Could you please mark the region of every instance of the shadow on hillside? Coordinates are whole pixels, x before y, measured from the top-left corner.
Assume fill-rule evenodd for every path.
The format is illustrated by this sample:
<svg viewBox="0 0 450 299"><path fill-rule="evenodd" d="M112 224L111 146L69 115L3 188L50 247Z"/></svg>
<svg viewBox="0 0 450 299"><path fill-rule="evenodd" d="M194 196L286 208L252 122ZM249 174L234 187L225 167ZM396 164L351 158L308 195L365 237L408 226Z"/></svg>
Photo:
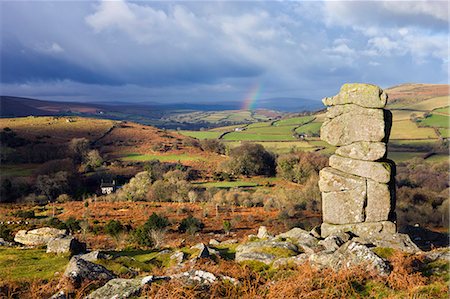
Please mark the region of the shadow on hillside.
<svg viewBox="0 0 450 299"><path fill-rule="evenodd" d="M422 227L417 227L408 225L399 229L400 233L408 234L411 239L420 249L424 251L428 251L434 248L447 247L449 246L449 234L445 233L441 233L432 231Z"/></svg>

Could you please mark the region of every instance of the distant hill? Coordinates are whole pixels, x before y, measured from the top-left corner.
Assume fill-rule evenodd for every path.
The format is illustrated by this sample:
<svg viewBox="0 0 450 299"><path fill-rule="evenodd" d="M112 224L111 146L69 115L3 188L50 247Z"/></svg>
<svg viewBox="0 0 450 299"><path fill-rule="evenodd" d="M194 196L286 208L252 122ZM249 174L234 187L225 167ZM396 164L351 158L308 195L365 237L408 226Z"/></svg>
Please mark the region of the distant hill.
<svg viewBox="0 0 450 299"><path fill-rule="evenodd" d="M450 85L446 84L429 84L409 83L395 86L385 89L389 97L388 102L388 106L398 106L414 104L422 101L427 99L444 96L450 95Z"/></svg>
<svg viewBox="0 0 450 299"><path fill-rule="evenodd" d="M57 115L65 113L98 113L102 108L95 105L81 103L46 101L27 98L8 96L0 96L0 117L17 117L34 115L35 116L44 116Z"/></svg>

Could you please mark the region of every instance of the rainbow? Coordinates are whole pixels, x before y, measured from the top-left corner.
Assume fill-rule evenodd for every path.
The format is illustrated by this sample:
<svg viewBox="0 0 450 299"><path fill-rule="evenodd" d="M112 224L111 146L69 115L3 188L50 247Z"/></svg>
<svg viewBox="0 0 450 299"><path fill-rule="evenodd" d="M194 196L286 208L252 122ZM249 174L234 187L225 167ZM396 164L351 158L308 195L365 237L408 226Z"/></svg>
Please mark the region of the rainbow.
<svg viewBox="0 0 450 299"><path fill-rule="evenodd" d="M245 98L244 99L243 104L241 108L241 110L251 110L255 109L255 106L256 102L260 95L261 91L261 85L258 81L257 83L253 84L249 91L247 93Z"/></svg>

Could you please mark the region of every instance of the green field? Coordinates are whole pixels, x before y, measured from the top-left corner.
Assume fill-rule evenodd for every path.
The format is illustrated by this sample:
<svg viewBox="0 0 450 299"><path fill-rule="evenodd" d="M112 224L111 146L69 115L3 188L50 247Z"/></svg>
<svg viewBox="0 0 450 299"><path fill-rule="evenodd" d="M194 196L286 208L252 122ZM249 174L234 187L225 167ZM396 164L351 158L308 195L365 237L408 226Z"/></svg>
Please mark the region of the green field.
<svg viewBox="0 0 450 299"><path fill-rule="evenodd" d="M223 132L213 131L181 131L183 130L177 132L181 133L180 134L191 137L199 139L215 139L219 137L222 133Z"/></svg>
<svg viewBox="0 0 450 299"><path fill-rule="evenodd" d="M242 181L233 181L229 182L227 181L224 181L220 182L213 182L201 183L195 184L202 187L211 188L211 187L220 188L230 188L249 187L254 187L258 186L258 184L254 182Z"/></svg>
<svg viewBox="0 0 450 299"><path fill-rule="evenodd" d="M273 126L280 126L297 125L301 125L309 122L313 120L315 118L312 116L304 116L302 117L296 117L285 119L280 120L273 123Z"/></svg>
<svg viewBox="0 0 450 299"><path fill-rule="evenodd" d="M450 106L445 106L447 107L444 107L433 110L433 112L440 113L448 115L450 115Z"/></svg>
<svg viewBox="0 0 450 299"><path fill-rule="evenodd" d="M162 155L150 154L146 154L130 153L123 157L122 158L123 161L145 161L158 160L162 162L174 162L181 161L179 162L190 161L202 161L206 160L206 158L201 156L185 154Z"/></svg>
<svg viewBox="0 0 450 299"><path fill-rule="evenodd" d="M312 122L298 127L295 131L300 134L314 135L318 135L320 132L320 128L322 124L323 123L316 122Z"/></svg>
<svg viewBox="0 0 450 299"><path fill-rule="evenodd" d="M392 127L391 132L390 139L436 139L438 138L435 132L432 128L417 127L417 125L409 120L403 120L399 121L394 121Z"/></svg>
<svg viewBox="0 0 450 299"><path fill-rule="evenodd" d="M270 151L278 154L287 153L293 150L310 151L315 149L315 146L306 141L297 141L273 142L269 141L263 142L258 142L254 142L263 145L266 149ZM227 141L225 143L228 148L233 148L241 145L241 141Z"/></svg>
<svg viewBox="0 0 450 299"><path fill-rule="evenodd" d="M262 134L254 133L248 133L244 131L245 132L232 132L223 136L224 141L225 140L244 141L277 141L296 140L296 138L291 135L283 135L275 134L271 135L267 134L260 133Z"/></svg>
<svg viewBox="0 0 450 299"><path fill-rule="evenodd" d="M420 120L420 126L432 127L443 128L449 128L450 117L448 115L432 114L431 115L425 118Z"/></svg>
<svg viewBox="0 0 450 299"><path fill-rule="evenodd" d="M54 278L56 272L62 273L69 260L68 256L63 255L47 254L45 249L27 249L5 248L0 248L0 270L0 280L6 280L20 281L36 279L46 279L48 280Z"/></svg>
<svg viewBox="0 0 450 299"><path fill-rule="evenodd" d="M266 127L262 127L250 128L245 130L240 133L244 134L249 133L254 133L268 135L292 135L292 133L296 126L270 126Z"/></svg>
<svg viewBox="0 0 450 299"><path fill-rule="evenodd" d="M246 126L247 129L252 128L267 127L271 126L272 122L270 121L266 122L259 122L250 124Z"/></svg>
<svg viewBox="0 0 450 299"><path fill-rule="evenodd" d="M418 157L422 157L427 153L421 152L399 152L390 151L388 154L387 158L392 160L397 163L402 162Z"/></svg>
<svg viewBox="0 0 450 299"><path fill-rule="evenodd" d="M450 138L450 129L448 128L439 128L438 130L440 134L443 138Z"/></svg>

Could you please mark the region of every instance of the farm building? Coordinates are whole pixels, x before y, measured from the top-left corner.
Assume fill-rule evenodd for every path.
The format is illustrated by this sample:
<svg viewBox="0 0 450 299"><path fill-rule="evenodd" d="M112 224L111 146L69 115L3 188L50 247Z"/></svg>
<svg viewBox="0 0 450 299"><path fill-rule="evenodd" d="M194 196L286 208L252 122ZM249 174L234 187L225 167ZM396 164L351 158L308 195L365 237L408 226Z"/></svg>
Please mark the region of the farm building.
<svg viewBox="0 0 450 299"><path fill-rule="evenodd" d="M109 194L113 193L116 189L116 187L115 180L114 180L111 182L104 182L103 179L100 185L101 193L104 194Z"/></svg>

